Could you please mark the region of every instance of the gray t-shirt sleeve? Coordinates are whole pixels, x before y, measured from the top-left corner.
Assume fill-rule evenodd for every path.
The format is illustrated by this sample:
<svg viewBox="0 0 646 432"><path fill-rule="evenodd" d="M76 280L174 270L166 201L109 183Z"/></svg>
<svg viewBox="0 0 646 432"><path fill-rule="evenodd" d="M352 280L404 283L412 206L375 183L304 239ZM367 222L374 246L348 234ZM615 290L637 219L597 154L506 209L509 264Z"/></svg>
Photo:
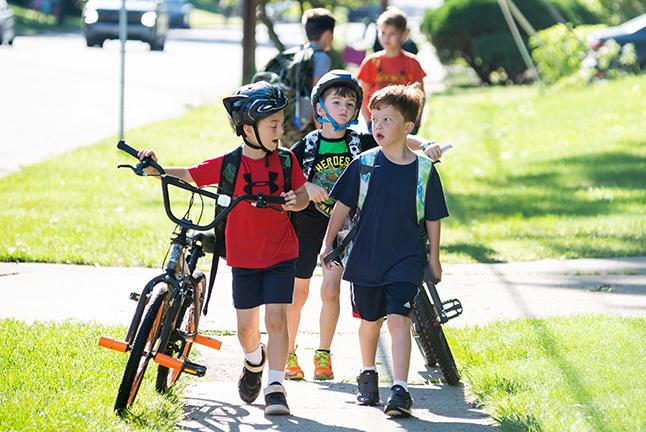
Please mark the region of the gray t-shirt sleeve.
<svg viewBox="0 0 646 432"><path fill-rule="evenodd" d="M322 51L318 51L313 54L314 65L313 68L313 77L319 77L330 71L331 65L331 58L326 52Z"/></svg>

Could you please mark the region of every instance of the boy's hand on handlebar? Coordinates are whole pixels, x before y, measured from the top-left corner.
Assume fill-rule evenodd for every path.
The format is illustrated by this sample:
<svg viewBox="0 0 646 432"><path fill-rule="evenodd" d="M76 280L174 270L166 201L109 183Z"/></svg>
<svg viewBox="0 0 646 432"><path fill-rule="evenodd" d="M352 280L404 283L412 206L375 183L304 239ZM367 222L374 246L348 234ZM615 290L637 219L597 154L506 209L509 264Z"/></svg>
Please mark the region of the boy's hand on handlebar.
<svg viewBox="0 0 646 432"><path fill-rule="evenodd" d="M437 279L437 282L434 282L434 284L441 282L442 278L442 270L441 263L437 260L431 260L428 265L432 275Z"/></svg>
<svg viewBox="0 0 646 432"><path fill-rule="evenodd" d="M285 204L281 205L283 209L288 211L292 210L294 206L297 202L297 198L295 192L291 190L287 192L282 192L281 195L285 200Z"/></svg>
<svg viewBox="0 0 646 432"><path fill-rule="evenodd" d="M320 252L319 259L322 267L327 270L331 272L331 265L324 262L324 258L328 255L333 252L334 249L333 249L332 245L327 245L324 243Z"/></svg>
<svg viewBox="0 0 646 432"><path fill-rule="evenodd" d="M157 163L158 159L154 151L141 148L140 147L137 151L139 160L144 162L144 159L149 158L154 162ZM148 174L159 174L156 169L149 166L143 169Z"/></svg>
<svg viewBox="0 0 646 432"><path fill-rule="evenodd" d="M326 189L318 185L314 184L310 182L306 182L305 185L308 194L311 201L318 203L324 202L329 199L329 195Z"/></svg>

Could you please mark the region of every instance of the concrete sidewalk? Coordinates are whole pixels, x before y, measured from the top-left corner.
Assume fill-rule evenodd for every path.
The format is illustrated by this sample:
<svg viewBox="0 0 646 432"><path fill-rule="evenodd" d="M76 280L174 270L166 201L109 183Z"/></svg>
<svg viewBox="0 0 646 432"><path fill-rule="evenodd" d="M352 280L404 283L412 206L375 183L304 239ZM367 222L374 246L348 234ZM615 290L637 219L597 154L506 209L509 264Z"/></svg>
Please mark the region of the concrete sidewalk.
<svg viewBox="0 0 646 432"><path fill-rule="evenodd" d="M482 411L474 407L466 400L464 388L447 386L436 369L426 367L418 349L413 345L410 377L414 419L387 420L379 408L354 405L355 379L360 365L357 331L358 321L350 316L349 285L342 284L341 315L332 349L335 381L326 383L314 382L312 358L318 343L318 325L320 276L315 275L312 281L310 298L304 308L297 353L308 381L285 383L292 415L285 417L264 416L262 396L254 404L246 405L238 398L237 379L242 367L242 352L235 336L224 336L222 350L216 351L200 347L198 362L208 366L207 376L189 385L185 392L186 418L179 426L188 431L245 431L271 429L283 431L322 430L327 429L371 431L377 430L492 431L493 421ZM646 257L608 259L550 260L523 263L493 264L444 265L444 278L438 289L442 299L459 298L464 308L463 315L448 323L446 327L482 325L497 320L544 317L580 313L602 313L626 316L643 315L646 310ZM4 300L0 305L0 317L14 317L25 320L61 320L70 319L128 325L135 305L127 296L132 291L139 291L150 278L159 273L158 269L112 268L66 265L0 263L0 293ZM221 264L209 313L202 322L201 329L235 331L235 317L230 294L231 275L227 266ZM383 331L378 353L381 399L385 404L392 375L389 336ZM120 354L105 351L107 356Z"/></svg>

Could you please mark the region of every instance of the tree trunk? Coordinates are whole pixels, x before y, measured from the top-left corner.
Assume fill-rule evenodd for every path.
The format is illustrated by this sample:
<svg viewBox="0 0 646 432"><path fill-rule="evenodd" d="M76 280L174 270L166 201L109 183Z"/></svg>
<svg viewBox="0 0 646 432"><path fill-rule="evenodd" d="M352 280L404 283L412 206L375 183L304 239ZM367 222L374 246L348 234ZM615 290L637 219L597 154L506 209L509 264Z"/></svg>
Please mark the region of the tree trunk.
<svg viewBox="0 0 646 432"><path fill-rule="evenodd" d="M272 41L280 53L286 49L278 37L274 30L273 23L269 18L266 13L266 0L259 0L257 16L260 21L267 27L270 40Z"/></svg>

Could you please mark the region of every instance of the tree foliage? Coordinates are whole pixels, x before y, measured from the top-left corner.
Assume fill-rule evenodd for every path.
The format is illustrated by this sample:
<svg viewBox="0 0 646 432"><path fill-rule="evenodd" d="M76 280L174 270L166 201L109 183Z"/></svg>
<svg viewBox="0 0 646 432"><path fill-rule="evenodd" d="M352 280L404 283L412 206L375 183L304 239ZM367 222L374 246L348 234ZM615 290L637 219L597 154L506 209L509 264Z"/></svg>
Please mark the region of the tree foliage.
<svg viewBox="0 0 646 432"><path fill-rule="evenodd" d="M443 6L433 11L428 11L422 25L422 31L429 36L432 43L436 48L441 61L446 64L450 63L463 58L484 83L491 83L491 73L497 72L507 75L511 80L521 81L526 68L497 0L448 0ZM536 31L544 29L556 24L556 18L550 14L541 0L516 0L515 4ZM576 25L600 22L598 16L574 0L552 0L552 5L567 21ZM520 30L526 45L530 35L525 34L521 26Z"/></svg>

